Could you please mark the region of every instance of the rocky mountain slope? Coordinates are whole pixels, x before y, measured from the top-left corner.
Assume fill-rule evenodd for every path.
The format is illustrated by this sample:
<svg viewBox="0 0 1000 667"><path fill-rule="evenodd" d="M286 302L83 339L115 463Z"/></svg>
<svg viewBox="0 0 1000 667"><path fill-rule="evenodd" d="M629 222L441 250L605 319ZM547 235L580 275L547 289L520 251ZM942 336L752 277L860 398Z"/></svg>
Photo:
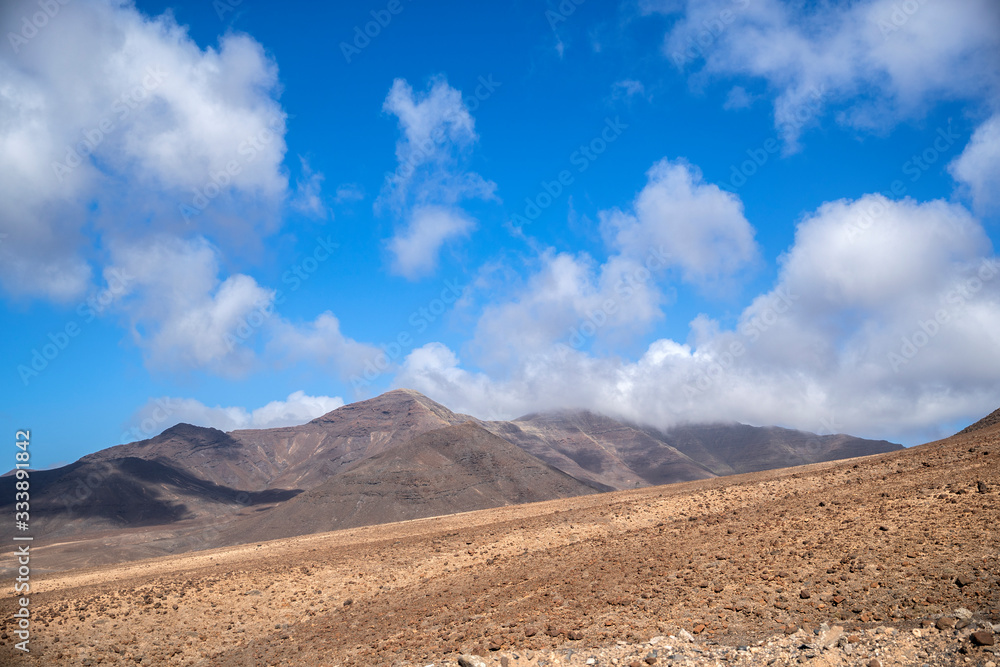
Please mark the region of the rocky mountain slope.
<svg viewBox="0 0 1000 667"><path fill-rule="evenodd" d="M229 432L179 423L152 439L107 448L60 469L32 473L32 509L37 526L52 536L72 540L72 553L64 553L67 564L98 563L160 553L311 532L581 494L711 478L721 475L883 452L901 448L888 442L733 424L686 426L662 432L584 411L533 414L508 422L485 422L454 412L415 391L401 389L339 408L300 426ZM0 476L0 510L11 509L13 478Z"/></svg>
<svg viewBox="0 0 1000 667"><path fill-rule="evenodd" d="M558 470L471 422L423 433L411 440L360 462L322 484L261 514L234 523L225 534L234 543L290 536L532 502L591 494L597 490Z"/></svg>
<svg viewBox="0 0 1000 667"><path fill-rule="evenodd" d="M539 666L726 665L749 667L808 665L815 667L987 665L1000 662L996 640L1000 626L1000 531L1000 424L933 443L870 457L572 498L243 545L32 579L32 653L14 655L15 634L0 637L0 665L259 665ZM54 547L32 546L32 567L44 567L59 556ZM9 628L17 601L0 597L0 617Z"/></svg>

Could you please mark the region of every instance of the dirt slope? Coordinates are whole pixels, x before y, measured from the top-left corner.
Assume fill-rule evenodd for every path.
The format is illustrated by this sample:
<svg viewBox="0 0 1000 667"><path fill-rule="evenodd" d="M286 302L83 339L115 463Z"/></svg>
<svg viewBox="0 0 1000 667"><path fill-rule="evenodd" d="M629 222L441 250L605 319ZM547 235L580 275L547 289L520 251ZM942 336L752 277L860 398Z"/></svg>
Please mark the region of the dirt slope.
<svg viewBox="0 0 1000 667"><path fill-rule="evenodd" d="M732 665L865 665L877 657L887 665L982 665L996 657L969 639L1000 622L1000 533L1000 426L907 450L860 459L576 498L275 541L44 577L33 583L32 607L37 619L32 656L15 664L68 665L455 665L459 652L481 654L490 665L582 665L588 656L617 656L644 655L661 664L716 664L705 657L726 650ZM785 641L785 631L823 623L845 628L837 648L811 648L813 633L800 631ZM664 634L679 658L652 656L655 645L637 643ZM0 599L0 613L9 624L11 597ZM6 637L0 649L11 665L11 637ZM36 551L31 563L45 566L45 548Z"/></svg>

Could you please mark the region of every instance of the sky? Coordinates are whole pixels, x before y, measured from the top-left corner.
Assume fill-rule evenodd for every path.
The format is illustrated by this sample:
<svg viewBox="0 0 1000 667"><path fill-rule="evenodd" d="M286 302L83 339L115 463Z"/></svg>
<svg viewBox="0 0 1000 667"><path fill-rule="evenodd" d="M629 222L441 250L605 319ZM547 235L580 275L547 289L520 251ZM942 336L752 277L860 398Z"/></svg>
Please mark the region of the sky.
<svg viewBox="0 0 1000 667"><path fill-rule="evenodd" d="M405 386L482 419L507 419L542 410L581 408L663 428L683 422L732 421L880 438L911 445L949 435L1000 406L1000 5L993 0L860 0L849 2L754 0L577 0L489 3L388 0L342 3L247 0L12 0L0 8L0 372L0 429L31 429L33 467L53 467L114 444L148 438L181 421L228 430L300 424L346 403Z"/></svg>

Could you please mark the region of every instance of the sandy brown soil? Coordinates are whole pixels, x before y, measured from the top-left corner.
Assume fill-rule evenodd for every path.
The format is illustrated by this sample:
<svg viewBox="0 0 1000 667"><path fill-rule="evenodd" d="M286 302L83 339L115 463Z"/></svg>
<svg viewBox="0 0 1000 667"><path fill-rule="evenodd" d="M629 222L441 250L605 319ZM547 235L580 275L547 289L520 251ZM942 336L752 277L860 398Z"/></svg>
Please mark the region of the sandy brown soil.
<svg viewBox="0 0 1000 667"><path fill-rule="evenodd" d="M6 595L0 607L5 623L0 645L0 663L34 665L454 665L463 653L467 664L541 665L570 664L842 664L985 665L998 662L991 646L977 646L1000 620L1000 530L1000 425L914 449L873 457L343 531L125 564L109 569L76 570L33 580L31 656L15 655L9 630L13 599Z"/></svg>

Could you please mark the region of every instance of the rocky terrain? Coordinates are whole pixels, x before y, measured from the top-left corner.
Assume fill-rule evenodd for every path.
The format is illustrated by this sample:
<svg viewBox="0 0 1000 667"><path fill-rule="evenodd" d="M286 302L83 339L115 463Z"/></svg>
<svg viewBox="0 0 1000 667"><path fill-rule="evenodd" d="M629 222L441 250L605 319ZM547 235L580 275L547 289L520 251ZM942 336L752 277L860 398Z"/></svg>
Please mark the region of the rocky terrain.
<svg viewBox="0 0 1000 667"><path fill-rule="evenodd" d="M46 571L111 563L253 541L613 490L628 489L897 450L899 445L841 435L820 436L786 429L735 424L689 425L662 432L580 410L530 415L508 422L486 422L451 411L416 391L401 389L342 407L300 426L225 432L181 423L150 439L106 448L59 469L32 472L32 525L43 536L51 557ZM13 477L0 477L0 509L13 512ZM0 573L10 572L10 564L0 564Z"/></svg>
<svg viewBox="0 0 1000 667"><path fill-rule="evenodd" d="M856 459L541 502L237 546L44 576L32 581L33 632L30 656L14 655L9 630L0 635L0 660L19 665L502 665L914 665L996 665L1000 609L1000 533L1000 425L985 425L977 430L910 449ZM5 629L10 627L12 598L0 600ZM33 552L32 564L43 568L49 556L44 548Z"/></svg>

